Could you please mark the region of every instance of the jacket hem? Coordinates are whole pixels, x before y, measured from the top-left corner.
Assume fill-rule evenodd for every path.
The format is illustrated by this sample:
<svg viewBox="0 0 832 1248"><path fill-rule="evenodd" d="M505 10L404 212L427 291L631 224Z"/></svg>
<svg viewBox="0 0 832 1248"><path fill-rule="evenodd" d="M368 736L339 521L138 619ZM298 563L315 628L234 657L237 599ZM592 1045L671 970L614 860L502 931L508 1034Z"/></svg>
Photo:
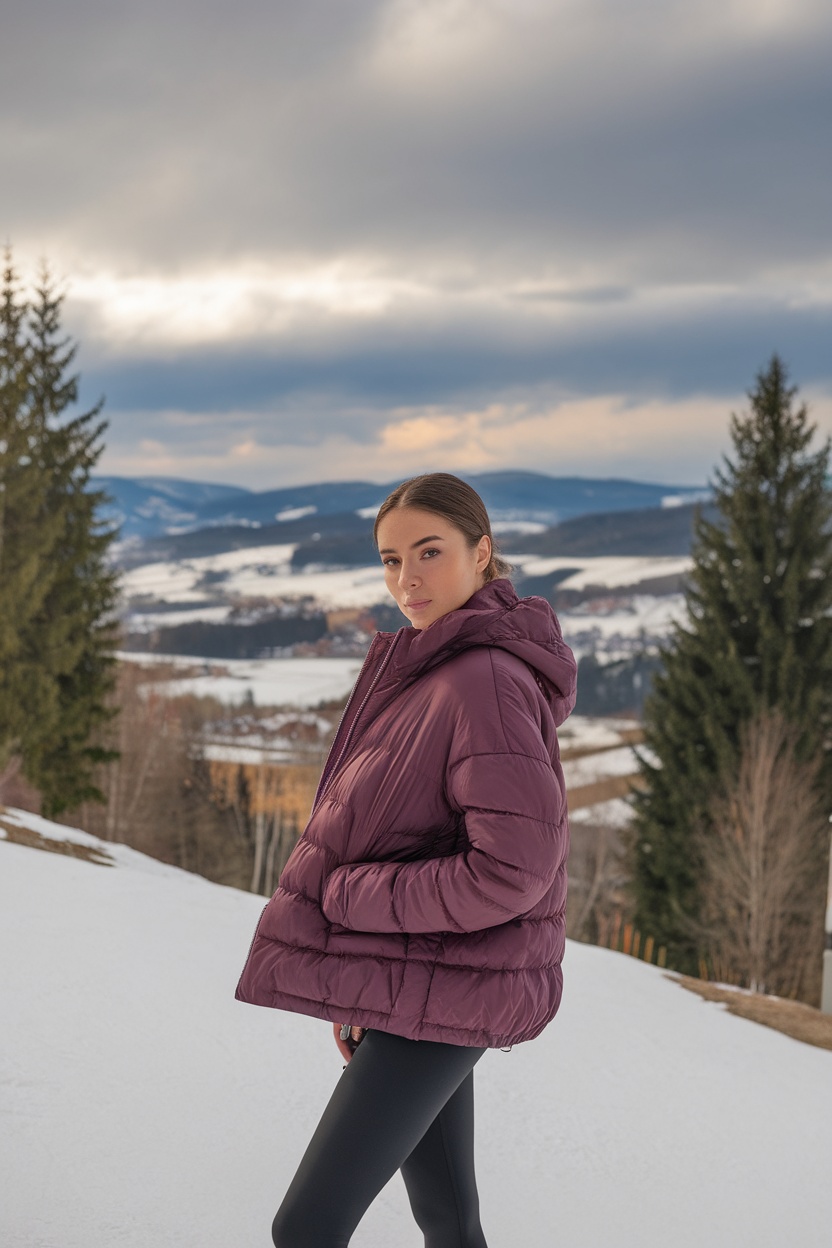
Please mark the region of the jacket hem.
<svg viewBox="0 0 832 1248"><path fill-rule="evenodd" d="M528 1029L496 1035L480 1029L472 1029L457 1025L445 1027L441 1025L422 1021L411 1026L403 1020L392 1020L388 1014L363 1008L349 1008L328 1003L315 1001L283 992L271 993L271 1000L251 1000L237 991L236 999L248 1004L277 1009L292 1013L299 1013L326 1021L341 1023L348 1022L353 1025L387 1032L415 1040L428 1040L459 1045L464 1047L502 1048L529 1041L537 1037L554 1017L554 1013L542 1023Z"/></svg>

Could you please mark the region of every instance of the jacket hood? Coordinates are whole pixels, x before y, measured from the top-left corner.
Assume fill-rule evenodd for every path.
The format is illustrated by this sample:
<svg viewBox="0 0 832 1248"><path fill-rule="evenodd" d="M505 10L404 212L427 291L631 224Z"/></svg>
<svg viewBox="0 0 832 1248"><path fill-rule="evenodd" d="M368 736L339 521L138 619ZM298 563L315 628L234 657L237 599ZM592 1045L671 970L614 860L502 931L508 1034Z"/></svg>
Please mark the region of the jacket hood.
<svg viewBox="0 0 832 1248"><path fill-rule="evenodd" d="M408 684L427 671L468 648L484 645L499 647L517 656L533 670L550 703L556 724L560 725L574 708L576 693L576 663L571 650L563 640L559 623L550 603L538 596L520 598L508 578L499 578L487 583L459 608L444 615L421 631L407 625L398 631L395 653L391 657L391 677Z"/></svg>

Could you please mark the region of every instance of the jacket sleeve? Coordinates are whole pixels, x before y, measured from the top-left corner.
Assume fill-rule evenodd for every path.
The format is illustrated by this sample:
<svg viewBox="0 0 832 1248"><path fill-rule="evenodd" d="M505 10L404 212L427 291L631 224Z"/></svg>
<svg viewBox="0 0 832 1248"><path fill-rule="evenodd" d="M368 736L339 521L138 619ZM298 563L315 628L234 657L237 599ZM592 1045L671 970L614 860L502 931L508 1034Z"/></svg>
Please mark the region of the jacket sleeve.
<svg viewBox="0 0 832 1248"><path fill-rule="evenodd" d="M445 782L450 804L463 814L470 845L456 855L406 862L368 862L338 866L327 878L321 905L326 919L355 931L423 933L448 931L460 934L495 926L527 912L548 892L569 848L562 776L554 771L537 728L527 710L519 723L515 720L505 728L506 738L520 749L470 754L453 763Z"/></svg>

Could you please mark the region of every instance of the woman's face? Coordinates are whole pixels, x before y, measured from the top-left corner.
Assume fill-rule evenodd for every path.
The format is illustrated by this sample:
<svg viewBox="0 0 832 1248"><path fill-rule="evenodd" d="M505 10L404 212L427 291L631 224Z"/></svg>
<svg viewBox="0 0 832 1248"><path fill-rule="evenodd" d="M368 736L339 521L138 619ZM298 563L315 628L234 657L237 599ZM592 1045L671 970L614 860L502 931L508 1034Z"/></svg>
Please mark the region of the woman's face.
<svg viewBox="0 0 832 1248"><path fill-rule="evenodd" d="M491 541L485 534L472 549L462 532L454 525L435 513L411 507L401 507L390 510L379 524L377 535L380 556L385 570L386 586L401 610L415 628L422 630L441 617L463 605L484 582L483 575L491 556Z"/></svg>

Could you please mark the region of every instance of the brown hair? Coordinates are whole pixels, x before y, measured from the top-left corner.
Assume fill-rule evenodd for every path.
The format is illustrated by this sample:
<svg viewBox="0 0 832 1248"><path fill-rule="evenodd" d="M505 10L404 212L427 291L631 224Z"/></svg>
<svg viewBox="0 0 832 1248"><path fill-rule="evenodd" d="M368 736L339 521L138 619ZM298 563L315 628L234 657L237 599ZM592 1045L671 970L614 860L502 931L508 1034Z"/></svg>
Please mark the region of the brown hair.
<svg viewBox="0 0 832 1248"><path fill-rule="evenodd" d="M381 505L374 524L373 539L378 547L378 526L385 516L395 508L410 507L431 512L451 523L463 534L471 548L475 547L483 535L488 535L492 545L491 558L483 574L485 582L510 575L511 565L498 554L491 530L491 524L484 504L478 493L468 484L453 474L437 472L422 474L406 480L390 493Z"/></svg>

